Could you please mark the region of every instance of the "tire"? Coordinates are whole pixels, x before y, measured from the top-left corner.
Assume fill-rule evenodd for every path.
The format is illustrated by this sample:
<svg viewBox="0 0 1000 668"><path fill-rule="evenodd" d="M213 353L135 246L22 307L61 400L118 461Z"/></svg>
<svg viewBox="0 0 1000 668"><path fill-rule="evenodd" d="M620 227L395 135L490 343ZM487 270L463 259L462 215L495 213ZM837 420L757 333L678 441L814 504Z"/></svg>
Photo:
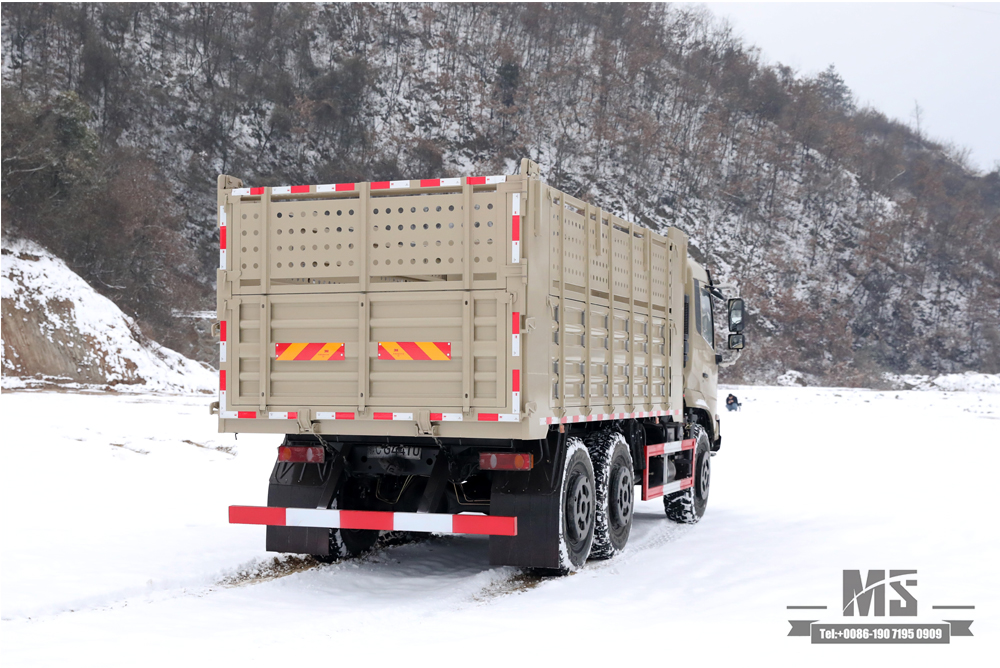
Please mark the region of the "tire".
<svg viewBox="0 0 1000 668"><path fill-rule="evenodd" d="M707 507L711 474L711 453L708 435L700 425L690 424L691 435L696 441L695 455L696 459L694 485L687 489L664 496L664 506L667 517L674 522L685 524L697 523L703 516Z"/></svg>
<svg viewBox="0 0 1000 668"><path fill-rule="evenodd" d="M330 556L326 560L332 560L357 556L371 551L375 546L382 532L375 530L340 529L330 529ZM332 509L342 508L347 509L366 510L363 503L358 503L355 499L356 491L348 479L338 496L331 505Z"/></svg>
<svg viewBox="0 0 1000 668"><path fill-rule="evenodd" d="M560 513L559 547L561 567L565 571L573 571L582 567L589 557L593 543L596 520L596 494L593 465L587 449L580 438L572 437L567 440L565 461L560 492Z"/></svg>
<svg viewBox="0 0 1000 668"><path fill-rule="evenodd" d="M590 554L590 559L608 559L619 553L627 544L631 528L635 501L633 463L631 451L622 434L616 430L603 430L591 434L587 439L587 447L594 468L596 489L596 514L594 538Z"/></svg>

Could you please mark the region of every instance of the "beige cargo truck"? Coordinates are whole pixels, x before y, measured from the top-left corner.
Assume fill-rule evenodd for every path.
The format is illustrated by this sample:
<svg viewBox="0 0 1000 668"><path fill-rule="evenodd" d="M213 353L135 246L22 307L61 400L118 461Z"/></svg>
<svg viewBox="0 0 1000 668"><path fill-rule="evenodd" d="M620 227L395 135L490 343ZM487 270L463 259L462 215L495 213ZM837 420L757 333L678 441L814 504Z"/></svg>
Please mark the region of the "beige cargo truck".
<svg viewBox="0 0 1000 668"><path fill-rule="evenodd" d="M712 455L721 443L716 397L717 371L722 359L714 346L713 301L723 295L706 270L688 258L686 234L672 228L658 235L540 181L537 164L523 160L518 175L251 188L232 176L219 176L220 265L218 287L220 353L219 431L284 435L269 482L268 507L231 506L230 522L267 525L267 550L335 558L370 550L381 533L393 531L488 534L491 564L565 570L579 568L589 558L609 558L627 545L636 500L662 497L668 519L694 523L706 512ZM743 300L729 303L730 349L742 349Z"/></svg>

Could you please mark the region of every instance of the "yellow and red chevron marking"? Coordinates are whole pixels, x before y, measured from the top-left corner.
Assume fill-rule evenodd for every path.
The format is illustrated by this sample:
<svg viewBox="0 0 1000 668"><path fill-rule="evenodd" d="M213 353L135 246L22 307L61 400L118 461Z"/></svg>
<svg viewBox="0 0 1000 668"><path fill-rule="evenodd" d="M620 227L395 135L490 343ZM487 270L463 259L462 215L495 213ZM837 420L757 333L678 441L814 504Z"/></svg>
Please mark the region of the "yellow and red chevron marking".
<svg viewBox="0 0 1000 668"><path fill-rule="evenodd" d="M321 342L317 343L275 343L275 360L313 361L345 360L345 344L338 342Z"/></svg>
<svg viewBox="0 0 1000 668"><path fill-rule="evenodd" d="M451 360L451 342L391 342L379 341L378 346L378 359L385 360Z"/></svg>

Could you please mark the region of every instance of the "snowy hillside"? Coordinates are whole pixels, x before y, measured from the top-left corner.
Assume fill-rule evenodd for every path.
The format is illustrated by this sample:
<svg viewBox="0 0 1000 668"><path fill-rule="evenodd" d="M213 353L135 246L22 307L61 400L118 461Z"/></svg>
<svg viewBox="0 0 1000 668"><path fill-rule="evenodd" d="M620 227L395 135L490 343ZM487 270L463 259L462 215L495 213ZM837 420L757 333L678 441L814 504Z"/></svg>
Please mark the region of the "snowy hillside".
<svg viewBox="0 0 1000 668"><path fill-rule="evenodd" d="M348 665L391 664L406 657L475 657L481 666L578 665L566 657L587 654L587 665L612 665L624 654L706 666L745 665L747 656L761 656L774 666L915 665L987 666L1000 646L1000 541L994 525L1000 492L992 477L1000 465L1000 394L727 386L742 399L743 411L723 415L724 447L713 460L709 509L700 524L682 527L666 520L660 500L638 503L630 543L618 559L590 563L575 575L555 579L488 565L488 538L441 536L329 565L264 552L264 527L226 524L228 504L264 504L279 436L218 434L205 398L21 393L0 396L4 464L14 471L44 468L44 486L29 476L11 477L0 489L3 544L0 613L5 666L60 666L210 665L271 666L287 663ZM821 647L788 635L791 605L827 605L823 619L836 618L843 568L918 568L918 623L940 622L942 614L931 605L971 605L972 637L953 638L949 646ZM47 424L44 463L30 446L40 423ZM956 457L973 446L974 460Z"/></svg>
<svg viewBox="0 0 1000 668"><path fill-rule="evenodd" d="M133 321L108 299L98 294L60 260L35 243L5 240L2 249L2 358L3 388L8 389L56 384L64 387L101 386L119 390L136 389L175 392L212 392L217 384L212 370L144 337Z"/></svg>

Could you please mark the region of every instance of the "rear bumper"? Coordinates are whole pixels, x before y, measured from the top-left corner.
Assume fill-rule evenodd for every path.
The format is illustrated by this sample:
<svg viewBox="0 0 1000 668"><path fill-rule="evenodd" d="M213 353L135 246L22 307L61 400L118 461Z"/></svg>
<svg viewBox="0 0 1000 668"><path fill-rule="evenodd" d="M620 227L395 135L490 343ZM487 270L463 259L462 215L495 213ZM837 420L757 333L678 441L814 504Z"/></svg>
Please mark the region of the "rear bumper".
<svg viewBox="0 0 1000 668"><path fill-rule="evenodd" d="M417 513L300 508L229 506L229 520L231 524L249 524L270 526L376 530L511 536L517 536L517 517L491 516L476 514L459 514Z"/></svg>

